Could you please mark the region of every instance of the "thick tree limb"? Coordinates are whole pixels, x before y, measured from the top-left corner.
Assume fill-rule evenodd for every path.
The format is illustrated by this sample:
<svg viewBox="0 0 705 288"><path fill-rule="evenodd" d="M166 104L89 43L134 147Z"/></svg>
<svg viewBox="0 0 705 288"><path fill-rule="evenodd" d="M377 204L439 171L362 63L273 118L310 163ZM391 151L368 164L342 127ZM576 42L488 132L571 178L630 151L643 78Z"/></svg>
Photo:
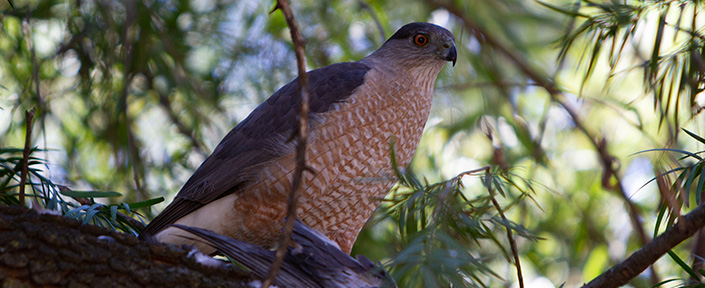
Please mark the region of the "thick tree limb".
<svg viewBox="0 0 705 288"><path fill-rule="evenodd" d="M582 287L586 288L603 287L601 288L619 287L626 284L655 262L666 253L683 241L691 237L705 225L705 204L701 204L691 212L681 217L679 221L660 235L638 250L625 260L606 271Z"/></svg>
<svg viewBox="0 0 705 288"><path fill-rule="evenodd" d="M141 242L134 236L116 232L61 216L45 214L20 206L0 205L0 287L234 287L248 287L248 283L261 280L266 276L275 258L275 252L249 243L239 241L199 228L181 227L204 239L252 272L247 272L201 254L186 246ZM276 276L273 283L281 287L396 287L394 281L382 267L361 256L354 259L339 249L336 244L317 231L297 221L291 237L294 244L288 247L280 272ZM207 266L203 262L219 264Z"/></svg>
<svg viewBox="0 0 705 288"><path fill-rule="evenodd" d="M190 248L170 245L140 242L133 236L114 232L92 225L83 225L78 221L60 216L39 213L24 207L0 205L0 287L198 287L247 287L246 283L254 279L253 275L230 266L220 267L209 267L201 264L191 257Z"/></svg>

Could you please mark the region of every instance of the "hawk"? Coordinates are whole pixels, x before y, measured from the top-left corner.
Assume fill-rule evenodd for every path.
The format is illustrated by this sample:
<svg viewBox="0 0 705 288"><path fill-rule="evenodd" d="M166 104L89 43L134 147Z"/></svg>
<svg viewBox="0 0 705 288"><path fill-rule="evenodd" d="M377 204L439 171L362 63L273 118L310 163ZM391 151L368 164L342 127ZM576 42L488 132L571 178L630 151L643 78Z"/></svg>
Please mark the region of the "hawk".
<svg viewBox="0 0 705 288"><path fill-rule="evenodd" d="M296 215L305 224L319 231L338 244L342 251L349 253L358 234L383 197L395 183L390 143L395 143L394 153L398 167L406 167L413 157L431 108L435 79L447 61L456 62L457 53L452 32L431 23L411 23L402 27L375 52L356 62L335 64L308 72L310 96L309 139L306 153L307 165L313 172L303 174ZM194 245L206 254L216 250L182 230L168 225L175 224L205 228L230 237L265 247L276 246L286 211L287 199L294 169L296 140L292 139L298 124L297 117L300 105L299 86L296 79L277 91L227 134L214 151L199 167L168 206L143 231L141 237L153 237L160 242Z"/></svg>

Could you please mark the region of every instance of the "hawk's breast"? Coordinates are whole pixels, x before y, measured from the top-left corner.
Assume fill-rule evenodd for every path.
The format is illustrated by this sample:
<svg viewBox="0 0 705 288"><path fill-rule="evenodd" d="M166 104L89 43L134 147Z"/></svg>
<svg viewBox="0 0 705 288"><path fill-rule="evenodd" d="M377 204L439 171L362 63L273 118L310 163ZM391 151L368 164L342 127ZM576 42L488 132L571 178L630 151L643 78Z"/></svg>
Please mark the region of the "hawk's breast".
<svg viewBox="0 0 705 288"><path fill-rule="evenodd" d="M359 232L379 203L396 181L391 163L390 144L393 138L398 167L404 168L410 163L419 141L430 110L434 84L416 83L413 79L399 76L390 71L371 69L365 76L365 81L345 100L331 105L329 110L311 117L306 159L308 167L314 172L305 172L298 200L297 216L307 225L321 232L339 244L343 251L349 252ZM286 212L286 203L295 163L293 153L266 163L259 173L259 180L248 189L253 193L236 194L234 214L227 230L241 231L243 238L260 240L259 245L268 246L275 242L280 220Z"/></svg>
<svg viewBox="0 0 705 288"><path fill-rule="evenodd" d="M380 201L396 182L390 156L390 145L393 139L398 166L404 168L410 163L419 141L429 114L433 93L432 85L420 87L410 79L401 77L385 77L384 73L393 73L373 69L368 72L364 83L344 102L334 104L331 110L319 116L311 130L307 158L308 165L313 168L316 174L307 174L304 182L306 186L312 188L303 190L304 197L300 199L301 212L299 216L305 223L321 231L342 245L351 247L360 230Z"/></svg>

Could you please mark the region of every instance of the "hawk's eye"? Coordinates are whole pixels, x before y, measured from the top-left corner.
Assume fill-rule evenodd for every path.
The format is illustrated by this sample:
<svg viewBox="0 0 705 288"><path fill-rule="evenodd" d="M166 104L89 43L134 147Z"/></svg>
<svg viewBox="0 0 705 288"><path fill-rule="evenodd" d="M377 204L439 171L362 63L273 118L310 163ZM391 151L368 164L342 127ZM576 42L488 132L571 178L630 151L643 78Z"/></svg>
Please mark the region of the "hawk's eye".
<svg viewBox="0 0 705 288"><path fill-rule="evenodd" d="M429 41L428 36L424 34L416 34L413 39L414 39L414 43L419 46L423 46L427 44Z"/></svg>

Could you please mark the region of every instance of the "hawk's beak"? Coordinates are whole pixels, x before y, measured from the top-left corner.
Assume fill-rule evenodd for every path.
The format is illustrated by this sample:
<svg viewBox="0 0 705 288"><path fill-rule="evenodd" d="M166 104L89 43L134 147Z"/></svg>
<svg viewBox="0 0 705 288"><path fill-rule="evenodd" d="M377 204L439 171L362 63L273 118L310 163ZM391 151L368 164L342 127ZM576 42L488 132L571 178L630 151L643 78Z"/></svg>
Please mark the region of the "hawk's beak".
<svg viewBox="0 0 705 288"><path fill-rule="evenodd" d="M455 66L457 58L457 51L455 46L453 42L451 41L447 41L443 46L448 50L443 58L443 59L447 61L451 61L453 62L453 66Z"/></svg>

